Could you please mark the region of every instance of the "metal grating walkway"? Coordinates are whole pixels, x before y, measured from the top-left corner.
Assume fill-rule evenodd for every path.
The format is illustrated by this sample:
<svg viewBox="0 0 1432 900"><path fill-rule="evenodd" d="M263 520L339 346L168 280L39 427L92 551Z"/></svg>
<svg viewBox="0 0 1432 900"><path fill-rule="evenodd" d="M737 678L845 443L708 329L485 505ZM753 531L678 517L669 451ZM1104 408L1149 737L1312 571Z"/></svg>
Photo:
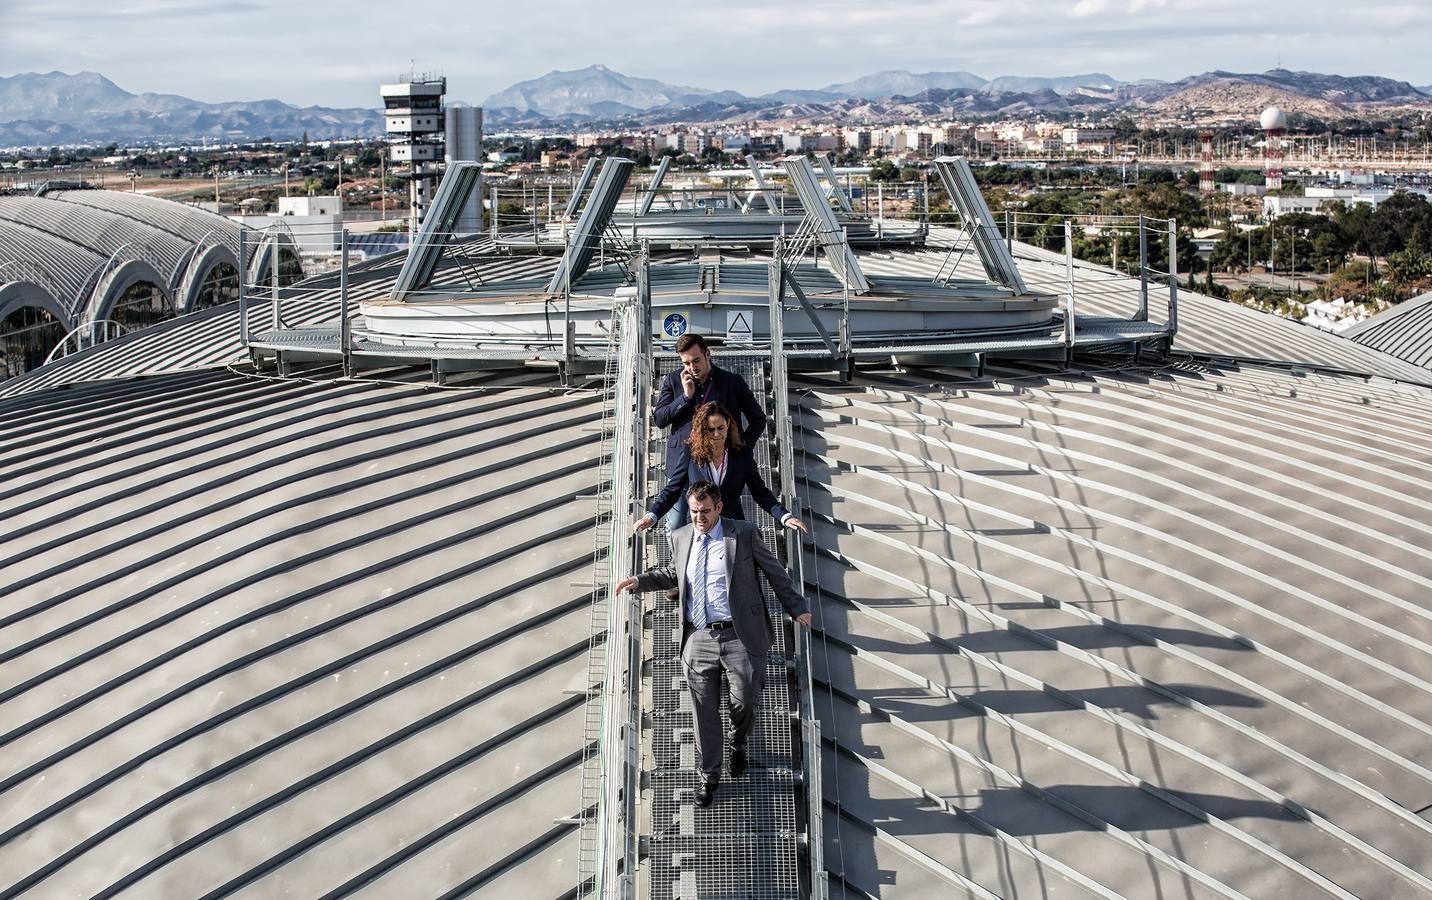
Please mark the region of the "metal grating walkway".
<svg viewBox="0 0 1432 900"><path fill-rule="evenodd" d="M650 815L647 841L647 895L654 900L673 898L795 898L801 893L797 863L796 777L792 741L792 704L787 662L789 655L782 607L762 581L764 596L775 636L758 716L748 747L750 765L741 779L724 774L714 802L708 809L697 809L691 799L697 779L692 715L680 658L682 619L677 602L659 594L648 622L649 679L645 685L649 718L649 740L644 761L645 806ZM719 357L721 367L743 375L757 397L764 397L767 388L762 358L755 356ZM777 529L765 512L755 509L748 494L741 500L748 520L759 522L762 538L774 551ZM764 478L771 479L770 446L764 439L752 449ZM664 532L653 541L660 564L670 563L671 550ZM659 469L651 484L664 484L664 453L652 452ZM658 361L658 375L671 371L676 360L669 358ZM728 720L723 698L723 732Z"/></svg>

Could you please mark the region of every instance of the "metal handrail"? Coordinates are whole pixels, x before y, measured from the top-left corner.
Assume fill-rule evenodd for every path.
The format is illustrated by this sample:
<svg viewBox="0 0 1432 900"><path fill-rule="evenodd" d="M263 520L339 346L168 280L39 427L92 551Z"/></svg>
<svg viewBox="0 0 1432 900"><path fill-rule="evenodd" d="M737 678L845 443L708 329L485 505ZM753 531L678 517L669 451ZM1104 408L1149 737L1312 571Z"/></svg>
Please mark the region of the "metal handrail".
<svg viewBox="0 0 1432 900"><path fill-rule="evenodd" d="M589 729L595 728L595 754L583 769L584 833L580 851L584 880L590 879L590 897L630 900L634 892L638 845L637 799L640 771L640 702L642 601L635 591L624 600L616 594L616 585L643 562L644 541L627 530L631 515L645 493L648 403L652 370L648 257L644 251L638 259L636 296L614 308L607 365L608 406L603 415L602 471L608 474L606 488L599 493L599 511L606 514L605 528L599 521L597 597L594 604L592 645L589 654Z"/></svg>
<svg viewBox="0 0 1432 900"><path fill-rule="evenodd" d="M807 823L806 839L811 900L825 900L828 893L828 874L824 865L822 780L820 723L814 712L810 641L810 629L795 625L794 655L798 688L799 723L804 767L803 778L806 797ZM776 270L782 266L778 253L772 261L773 274L769 310L769 328L771 337L772 415L777 442L781 499L793 516L801 513L799 498L795 491L793 428L789 410L789 389L784 342L784 308ZM803 592L805 582L804 557L798 532L785 528L787 566L798 589Z"/></svg>

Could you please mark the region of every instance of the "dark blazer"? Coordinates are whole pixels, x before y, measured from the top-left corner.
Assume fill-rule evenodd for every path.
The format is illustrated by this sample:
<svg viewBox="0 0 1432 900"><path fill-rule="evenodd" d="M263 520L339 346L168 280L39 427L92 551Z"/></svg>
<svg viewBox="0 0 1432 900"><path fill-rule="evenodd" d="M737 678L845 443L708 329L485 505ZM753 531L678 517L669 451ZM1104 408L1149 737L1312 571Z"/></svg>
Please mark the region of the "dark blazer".
<svg viewBox="0 0 1432 900"><path fill-rule="evenodd" d="M759 470L748 451L727 451L727 470L720 486L723 518L745 519L740 496L748 488L755 503L770 514L778 525L787 512L761 477ZM689 448L683 445L680 449L678 468L668 470L671 474L663 488L648 507L648 511L658 520L667 513L690 484L711 480L709 472L691 458Z"/></svg>
<svg viewBox="0 0 1432 900"><path fill-rule="evenodd" d="M680 369L667 374L663 379L652 416L657 427L670 429L667 445L666 472L672 473L680 470L682 462L679 456L685 449L685 442L690 433L692 418L695 408L705 402L720 401L732 414L746 421L741 436L746 447L752 447L764 432L767 419L764 411L741 376L723 369L713 363L711 374L706 386L698 386L695 395L688 399L682 390Z"/></svg>
<svg viewBox="0 0 1432 900"><path fill-rule="evenodd" d="M728 596L732 613L733 628L749 656L766 656L774 637L759 588L757 569L762 573L786 612L793 618L810 611L808 605L777 558L762 542L755 526L745 521L722 516L726 552ZM672 532L673 563L653 568L637 577L637 591L678 589L683 605L687 597L686 568L695 533L694 525L688 524Z"/></svg>

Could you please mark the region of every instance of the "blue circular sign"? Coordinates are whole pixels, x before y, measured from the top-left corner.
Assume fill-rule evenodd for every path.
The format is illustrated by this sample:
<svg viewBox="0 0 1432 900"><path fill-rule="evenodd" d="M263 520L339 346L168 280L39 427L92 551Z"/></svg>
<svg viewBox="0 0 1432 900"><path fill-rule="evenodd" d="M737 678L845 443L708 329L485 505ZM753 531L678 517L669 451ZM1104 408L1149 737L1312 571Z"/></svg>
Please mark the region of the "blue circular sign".
<svg viewBox="0 0 1432 900"><path fill-rule="evenodd" d="M686 317L679 313L673 313L666 316L663 322L663 330L665 334L671 337L679 337L688 331L688 323Z"/></svg>

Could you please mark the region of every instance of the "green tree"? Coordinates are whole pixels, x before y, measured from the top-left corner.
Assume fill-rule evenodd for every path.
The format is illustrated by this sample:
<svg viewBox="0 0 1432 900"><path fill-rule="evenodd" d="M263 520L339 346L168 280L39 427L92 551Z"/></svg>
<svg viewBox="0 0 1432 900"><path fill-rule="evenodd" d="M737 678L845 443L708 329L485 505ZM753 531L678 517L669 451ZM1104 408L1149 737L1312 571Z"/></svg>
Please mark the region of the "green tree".
<svg viewBox="0 0 1432 900"><path fill-rule="evenodd" d="M881 159L872 166L868 177L872 181L894 182L899 180L900 171L896 165L889 160Z"/></svg>

